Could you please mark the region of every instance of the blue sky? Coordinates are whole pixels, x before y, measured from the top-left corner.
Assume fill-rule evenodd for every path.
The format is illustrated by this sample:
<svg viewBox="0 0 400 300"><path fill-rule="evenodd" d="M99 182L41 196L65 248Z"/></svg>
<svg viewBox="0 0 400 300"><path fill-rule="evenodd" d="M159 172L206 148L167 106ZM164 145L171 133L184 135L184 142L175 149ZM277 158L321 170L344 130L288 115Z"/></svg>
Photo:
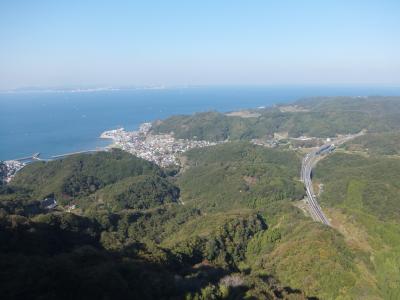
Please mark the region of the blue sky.
<svg viewBox="0 0 400 300"><path fill-rule="evenodd" d="M85 86L197 85L217 85L242 84L246 85L307 84L359 84L400 85L400 0L375 0L326 0L227 1L221 0L183 1L119 1L76 1L70 0L42 1L2 0L0 4L0 89L34 86L42 87Z"/></svg>

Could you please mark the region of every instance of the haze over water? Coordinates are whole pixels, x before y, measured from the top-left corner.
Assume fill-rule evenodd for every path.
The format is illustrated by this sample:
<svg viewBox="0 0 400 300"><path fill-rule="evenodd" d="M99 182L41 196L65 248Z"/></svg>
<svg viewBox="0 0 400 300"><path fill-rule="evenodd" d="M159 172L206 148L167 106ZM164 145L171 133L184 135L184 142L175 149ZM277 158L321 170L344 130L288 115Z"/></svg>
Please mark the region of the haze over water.
<svg viewBox="0 0 400 300"><path fill-rule="evenodd" d="M0 160L19 158L37 152L41 152L41 157L45 157L77 151L93 149L107 145L109 141L97 138L103 131L120 127L133 130L141 123L164 118L177 114L188 114L196 112L214 110L222 112L292 102L300 98L319 96L357 96L380 95L385 96L400 95L400 87L323 87L299 86L293 87L278 86L274 87L217 87L154 89L88 92L30 92L0 93Z"/></svg>

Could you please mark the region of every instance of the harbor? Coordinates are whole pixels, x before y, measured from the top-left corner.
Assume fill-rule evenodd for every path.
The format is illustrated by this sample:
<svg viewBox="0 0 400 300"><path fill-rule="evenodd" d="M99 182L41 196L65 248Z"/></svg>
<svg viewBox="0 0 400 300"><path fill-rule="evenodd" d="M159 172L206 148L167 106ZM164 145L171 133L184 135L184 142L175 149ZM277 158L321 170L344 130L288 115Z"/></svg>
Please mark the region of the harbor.
<svg viewBox="0 0 400 300"><path fill-rule="evenodd" d="M180 164L179 155L191 149L210 146L218 144L217 142L198 140L177 139L171 134L154 134L151 132L152 124L148 122L140 124L138 131L127 131L123 128L106 131L100 134L100 138L105 139L111 139L113 143L105 147L100 147L95 149L71 152L51 156L48 158L41 158L39 152L33 154L29 156L3 161L6 172L5 181L10 182L17 172L27 165L39 161L46 162L59 159L63 159L71 155L97 153L103 151L107 151L113 148L118 148L123 150L143 159L150 161L162 167L177 166Z"/></svg>
<svg viewBox="0 0 400 300"><path fill-rule="evenodd" d="M78 154L95 153L101 151L106 151L106 148L99 148L99 149L79 151L67 153L59 155L52 156L49 158L41 158L39 152L35 153L30 156L22 157L1 162L4 170L4 176L3 180L8 184L16 174L19 171L26 166L37 161L41 161L45 162L64 158L73 155Z"/></svg>

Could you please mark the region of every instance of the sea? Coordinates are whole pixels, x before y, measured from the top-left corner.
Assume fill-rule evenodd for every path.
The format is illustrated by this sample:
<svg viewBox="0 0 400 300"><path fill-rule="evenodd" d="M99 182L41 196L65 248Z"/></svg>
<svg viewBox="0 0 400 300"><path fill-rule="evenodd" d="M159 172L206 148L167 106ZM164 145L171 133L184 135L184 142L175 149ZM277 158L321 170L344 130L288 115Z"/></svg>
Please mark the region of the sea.
<svg viewBox="0 0 400 300"><path fill-rule="evenodd" d="M98 149L107 145L111 141L98 138L103 131L123 127L128 130L136 130L141 123L166 118L173 115L182 114L192 114L196 112L213 111L225 112L248 108L266 107L278 104L290 103L302 98L321 96L400 96L400 87L356 86L262 86L220 86L218 87L196 87L152 88L113 90L25 91L0 92L0 160L16 159L38 153L43 158L79 151Z"/></svg>

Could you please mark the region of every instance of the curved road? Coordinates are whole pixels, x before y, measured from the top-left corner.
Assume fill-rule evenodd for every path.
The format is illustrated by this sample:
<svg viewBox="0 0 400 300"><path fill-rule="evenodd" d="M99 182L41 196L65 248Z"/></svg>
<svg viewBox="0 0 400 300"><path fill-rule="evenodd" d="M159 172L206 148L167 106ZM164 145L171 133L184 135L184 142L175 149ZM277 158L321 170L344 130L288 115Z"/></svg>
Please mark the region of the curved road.
<svg viewBox="0 0 400 300"><path fill-rule="evenodd" d="M330 143L325 144L317 149L309 153L303 158L301 172L301 179L305 186L307 195L307 199L306 202L308 206L308 210L310 213L313 220L320 222L329 226L331 225L328 219L323 212L317 201L313 188L311 179L312 169L315 165L325 154L329 154L335 149L335 145L339 145L357 137L364 135L366 131L363 130L356 134L350 134L340 137L336 139Z"/></svg>
<svg viewBox="0 0 400 300"><path fill-rule="evenodd" d="M307 198L306 202L308 206L308 210L310 213L313 220L320 222L329 226L331 225L328 219L323 212L317 201L313 188L311 177L312 169L315 165L318 160L323 154L331 152L334 148L333 144L326 144L321 147L317 150L309 153L303 158L301 172L301 179L306 187Z"/></svg>

